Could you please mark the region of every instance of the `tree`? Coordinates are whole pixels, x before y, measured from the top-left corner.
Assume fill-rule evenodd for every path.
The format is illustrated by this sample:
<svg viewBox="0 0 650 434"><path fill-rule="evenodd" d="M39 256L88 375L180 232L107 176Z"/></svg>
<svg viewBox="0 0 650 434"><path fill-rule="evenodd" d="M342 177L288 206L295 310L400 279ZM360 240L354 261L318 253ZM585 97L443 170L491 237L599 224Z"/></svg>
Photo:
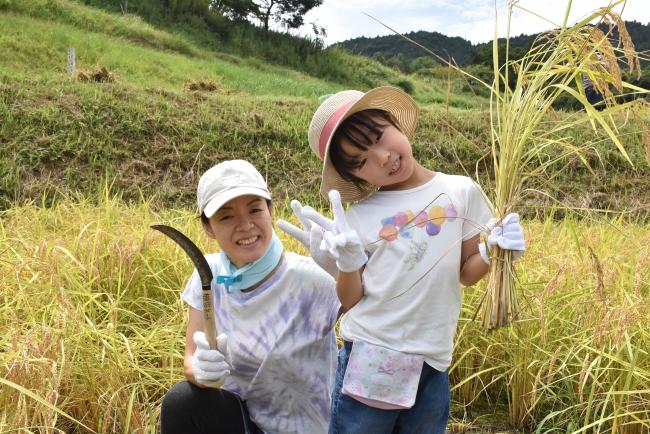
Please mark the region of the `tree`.
<svg viewBox="0 0 650 434"><path fill-rule="evenodd" d="M168 11L175 16L187 14L192 15L204 16L208 12L210 4L210 0L167 0L166 2Z"/></svg>
<svg viewBox="0 0 650 434"><path fill-rule="evenodd" d="M251 15L251 10L255 8L255 5L252 0L213 0L211 3L210 8L217 11L223 15L235 20L245 20L250 13Z"/></svg>
<svg viewBox="0 0 650 434"><path fill-rule="evenodd" d="M409 73L409 66L408 62L405 57L402 53L398 53L391 57L386 60L386 65L397 69L403 73Z"/></svg>
<svg viewBox="0 0 650 434"><path fill-rule="evenodd" d="M287 28L297 28L304 24L304 15L313 8L321 5L324 0L252 0L253 6L250 12L255 17L260 20L265 30L269 29L269 23L272 19L281 24Z"/></svg>
<svg viewBox="0 0 650 434"><path fill-rule="evenodd" d="M410 70L416 72L423 70L427 70L439 66L439 63L431 56L423 56L417 58L410 62Z"/></svg>

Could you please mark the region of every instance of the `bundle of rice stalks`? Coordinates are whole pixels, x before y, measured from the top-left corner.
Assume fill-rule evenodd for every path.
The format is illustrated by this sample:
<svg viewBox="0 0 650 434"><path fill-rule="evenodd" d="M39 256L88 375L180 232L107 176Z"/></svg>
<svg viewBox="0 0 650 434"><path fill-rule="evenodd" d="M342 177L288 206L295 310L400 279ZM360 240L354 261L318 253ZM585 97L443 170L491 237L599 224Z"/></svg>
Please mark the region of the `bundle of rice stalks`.
<svg viewBox="0 0 650 434"><path fill-rule="evenodd" d="M185 88L190 91L199 91L210 92L215 91L219 88L216 82L210 79L204 79L196 81L190 80L185 83Z"/></svg>
<svg viewBox="0 0 650 434"><path fill-rule="evenodd" d="M494 172L493 204L498 219L516 210L527 192L526 185L531 178L539 176L554 177L549 168L559 159L571 155L576 156L591 170L582 152L592 147L593 142L573 144L568 131L583 123L589 122L593 128L606 135L630 164L633 164L618 136L615 114L632 106L634 102L619 103L615 94L648 92L622 80L620 64L626 64L631 72L639 71L639 60L623 20L611 8L626 2L620 0L596 11L572 26L566 26L572 2L568 0L564 22L558 29L539 35L529 52L521 59L515 61L508 58L509 38L506 42L505 64L499 65L499 48L496 31L493 44L494 80L491 86L490 117L492 137L491 154ZM492 249L488 284L482 307L483 326L488 329L504 326L516 315L518 310L511 252L496 247ZM557 98L563 94L571 95L584 106L585 116L562 118L546 116ZM603 99L603 107L596 108L590 104L585 93L584 83L590 82ZM529 12L514 1L509 3L508 30L514 7ZM560 157L548 159L547 151L551 148L561 149ZM609 31L605 33L591 23L595 21L607 24ZM511 79L512 70L515 75L514 86ZM612 43L614 33L617 40Z"/></svg>
<svg viewBox="0 0 650 434"><path fill-rule="evenodd" d="M88 82L113 82L115 79L114 74L108 71L106 67L100 67L95 70L90 70L78 69L75 71L75 75L78 80Z"/></svg>

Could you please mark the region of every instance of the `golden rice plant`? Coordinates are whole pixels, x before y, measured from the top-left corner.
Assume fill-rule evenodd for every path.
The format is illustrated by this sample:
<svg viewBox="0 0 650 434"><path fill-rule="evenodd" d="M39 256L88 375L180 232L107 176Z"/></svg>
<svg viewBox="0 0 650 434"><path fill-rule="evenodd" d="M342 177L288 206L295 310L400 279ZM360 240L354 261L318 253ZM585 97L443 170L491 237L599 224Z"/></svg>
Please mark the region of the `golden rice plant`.
<svg viewBox="0 0 650 434"><path fill-rule="evenodd" d="M551 167L558 159L547 158L549 149L561 149L559 159L574 154L591 170L582 152L591 148L595 142L573 143L567 131L587 121L612 142L628 162L632 163L618 135L616 114L633 106L634 102L619 103L614 92L642 93L646 91L623 81L620 64L625 63L631 71L639 71L639 60L623 20L611 8L626 2L621 0L597 10L575 24L568 26L567 21L572 3L568 0L564 22L555 30L540 34L531 49L522 59L512 60L508 58L509 38L505 41L505 63L499 65L499 48L495 26L493 49L494 77L490 97L491 154L494 173L493 202L497 219L517 210L528 191L526 186L532 177L544 176L552 178ZM483 325L487 330L503 326L516 316L518 309L511 252L493 247L488 282L482 309ZM562 119L548 115L557 99L564 94L572 96L584 106L584 116ZM589 78L598 92L604 96L605 108L600 112L587 101L582 76ZM611 31L604 33L591 23L595 21L606 23ZM515 0L509 3L508 31L514 7L522 9ZM615 28L618 36L616 43L611 45Z"/></svg>
<svg viewBox="0 0 650 434"><path fill-rule="evenodd" d="M126 204L117 198L101 197L92 201L64 198L52 207L17 206L0 214L0 432L157 432L161 397L181 376L186 309L178 295L193 267L183 252L149 227L154 222L166 222L181 229L206 251L215 251L217 246L202 235L200 224L192 212L180 210L154 211L148 203ZM455 411L456 423L487 432L487 424L540 428L538 432L610 432L615 424L620 432L646 432L650 427L650 328L650 225L623 220L599 223L584 221L530 221L531 243L530 252L521 259L520 279L532 318L516 328L504 328L488 334L471 318L480 293L467 290L451 370L455 407L467 408L467 418ZM276 203L276 217L294 220L288 204ZM287 250L305 252L298 242L279 232ZM486 418L493 409L500 411L489 423ZM586 245L573 240L589 240Z"/></svg>
<svg viewBox="0 0 650 434"><path fill-rule="evenodd" d="M151 223L164 222L179 228L207 252L215 252L218 246L204 235L198 217L190 211L176 210L154 211L147 202L128 205L106 189L95 198L60 198L50 208L27 204L0 212L0 432L68 433L73 432L118 433L159 433L160 402L166 391L183 377L183 352L186 312L180 293L193 268L185 253L149 227ZM287 248L295 251L301 244L284 236Z"/></svg>
<svg viewBox="0 0 650 434"><path fill-rule="evenodd" d="M31 206L16 207L0 213L0 358L0 432L34 432L51 433L74 432L157 432L158 404L161 396L182 374L182 332L184 312L178 294L189 267L181 252L169 251L163 240L151 235L146 224L157 218L148 205L132 206L121 205L120 198L99 198L99 207L86 200L62 200L50 208Z"/></svg>
<svg viewBox="0 0 650 434"><path fill-rule="evenodd" d="M486 424L494 425L493 432L507 420L509 426L536 433L557 432L575 433L598 432L641 433L650 430L650 354L647 350L650 344L650 229L647 223L632 223L626 218L594 220L579 219L569 216L559 223L549 217L545 221L529 220L527 227L530 232L530 251L522 258L518 278L528 316L515 327L506 327L487 333L472 317L481 294L477 291L466 291L450 373L456 422L487 433Z"/></svg>

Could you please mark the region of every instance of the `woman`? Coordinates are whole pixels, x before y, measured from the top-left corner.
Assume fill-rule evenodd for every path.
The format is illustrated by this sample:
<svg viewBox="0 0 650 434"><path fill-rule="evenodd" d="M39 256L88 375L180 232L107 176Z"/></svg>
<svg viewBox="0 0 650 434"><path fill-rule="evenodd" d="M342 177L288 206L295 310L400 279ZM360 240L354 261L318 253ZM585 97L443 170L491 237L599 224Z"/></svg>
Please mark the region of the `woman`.
<svg viewBox="0 0 650 434"><path fill-rule="evenodd" d="M175 385L164 398L161 413L162 433L324 433L328 431L331 394L336 365L337 348L334 329L340 306L335 291L335 281L311 259L284 250L272 227L271 196L261 175L250 163L242 160L224 161L208 170L199 181L197 197L205 235L219 242L221 253L205 256L216 277L212 284L217 328L219 332L217 349L210 350L202 330L201 280L195 270L181 297L190 305L184 364L186 380Z"/></svg>

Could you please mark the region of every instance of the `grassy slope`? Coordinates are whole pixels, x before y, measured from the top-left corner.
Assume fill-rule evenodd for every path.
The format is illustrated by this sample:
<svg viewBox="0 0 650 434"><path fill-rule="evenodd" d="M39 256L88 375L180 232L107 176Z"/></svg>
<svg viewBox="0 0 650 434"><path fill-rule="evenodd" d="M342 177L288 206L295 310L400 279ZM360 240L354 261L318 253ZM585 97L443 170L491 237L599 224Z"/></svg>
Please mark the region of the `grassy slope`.
<svg viewBox="0 0 650 434"><path fill-rule="evenodd" d="M306 131L311 114L319 102L317 97L345 88L347 83L331 83L258 60L202 49L183 36L160 31L131 16L115 15L61 0L46 2L36 1L15 3L0 14L0 57L7 60L0 63L0 164L10 169L0 174L0 208L27 199L51 198L55 191L93 192L103 177L114 181L114 186L126 199L155 195L167 206L191 206L197 173L223 158L247 158L263 170L280 197L315 197L319 165L306 146ZM463 166L472 173L476 160L486 153L489 139L487 116L461 107L485 107L485 101L461 92L462 80L454 80L448 95L446 80L409 77L424 111L415 140L417 155L425 165L447 172L462 173ZM577 165L563 172L556 185L565 203L594 205L591 190L599 191L597 206L638 207L650 202L649 197L636 191L647 191L648 167L638 133L629 139L631 152L640 172L634 173L614 154L608 155L606 144L599 152L606 162L595 178ZM117 77L114 83L83 83L70 78L64 72L67 47L76 47L79 68L107 67ZM377 86L392 74L364 59L349 56L351 67L363 74L373 71ZM191 92L184 89L186 80L212 79L219 85L216 92ZM599 166L595 152L591 159ZM574 131L577 136L589 131Z"/></svg>
<svg viewBox="0 0 650 434"><path fill-rule="evenodd" d="M304 141L310 114L318 104L318 97L344 88L345 84L326 82L254 59L201 50L181 37L156 30L133 17L121 17L60 1L46 3L58 7L51 14L57 19L44 19L42 8L26 8L0 14L0 26L5 30L0 36L0 57L8 60L0 65L0 138L3 144L0 161L9 170L0 175L0 200L3 208L15 201L51 195L54 190L91 192L105 176L115 180L115 188L124 192L127 198L137 197L141 189L146 195L157 194L168 204L191 204L195 175L219 159L231 157L247 158L265 169L279 192L299 196L307 186L313 186L319 162L310 155ZM117 78L113 83L81 83L64 74L66 53L69 46L76 47L79 68L107 67ZM422 101L443 101L447 98L433 86L414 79L417 97ZM218 91L209 93L188 92L183 88L186 80L212 79L219 84ZM470 106L477 103L465 94L451 98L453 105ZM355 67L368 63L365 59L354 58ZM88 32L90 19L97 32ZM285 173L298 172L288 180ZM85 18L73 20L77 13Z"/></svg>
<svg viewBox="0 0 650 434"><path fill-rule="evenodd" d="M224 55L225 60L195 50L203 56L189 56L179 52L140 45L131 40L99 33L95 33L66 24L36 19L22 15L4 14L0 17L0 24L4 28L0 48L4 61L2 67L4 73L15 78L37 77L42 80L63 80L68 47L74 46L77 52L79 68L92 68L98 65L104 66L116 75L117 80L116 87L133 87L138 90L154 87L181 89L188 79L211 78L217 80L232 91L244 91L251 94L266 95L316 96L336 88L333 84L314 79L298 72L277 67L254 60L243 60L234 56Z"/></svg>

